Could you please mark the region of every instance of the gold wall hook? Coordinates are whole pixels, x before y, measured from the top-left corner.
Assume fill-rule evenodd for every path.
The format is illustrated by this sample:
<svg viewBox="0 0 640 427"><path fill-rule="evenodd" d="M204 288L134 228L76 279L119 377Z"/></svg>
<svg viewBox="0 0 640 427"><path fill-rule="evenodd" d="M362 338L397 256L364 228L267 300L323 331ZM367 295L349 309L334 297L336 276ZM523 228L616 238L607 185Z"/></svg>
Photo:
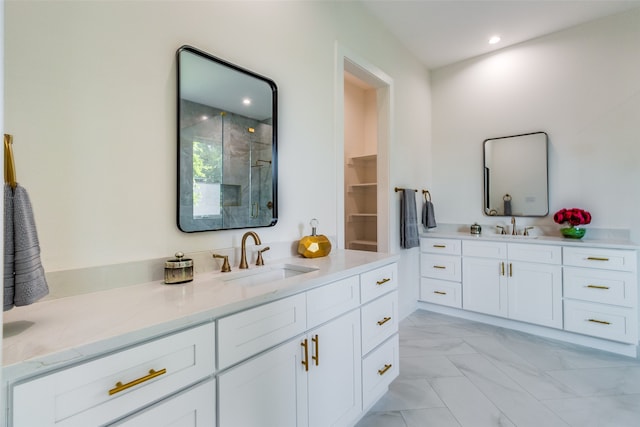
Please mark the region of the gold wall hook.
<svg viewBox="0 0 640 427"><path fill-rule="evenodd" d="M15 169L15 165L12 146L13 142L13 136L9 134L4 134L4 165L5 183L9 184L13 188L17 187L17 182Z"/></svg>

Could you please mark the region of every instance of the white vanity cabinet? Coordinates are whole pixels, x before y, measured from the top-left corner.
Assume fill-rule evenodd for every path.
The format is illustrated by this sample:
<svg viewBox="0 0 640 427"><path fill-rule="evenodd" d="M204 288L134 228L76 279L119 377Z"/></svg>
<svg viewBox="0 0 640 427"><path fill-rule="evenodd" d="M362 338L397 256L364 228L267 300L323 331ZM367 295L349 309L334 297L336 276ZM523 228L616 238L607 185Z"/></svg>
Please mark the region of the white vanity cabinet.
<svg viewBox="0 0 640 427"><path fill-rule="evenodd" d="M41 427L52 426L61 427L103 425L133 414L157 402L154 412L158 413L168 411L163 405L171 405L173 395L214 374L215 346L215 327L213 322L183 331L84 363L66 368L13 386L12 393L13 404L12 427ZM201 402L215 408L214 386L197 390Z"/></svg>
<svg viewBox="0 0 640 427"><path fill-rule="evenodd" d="M463 305L464 309L555 328L562 328L562 266L561 248L557 246L465 240L462 244L463 262Z"/></svg>
<svg viewBox="0 0 640 427"><path fill-rule="evenodd" d="M365 411L369 408L387 391L390 384L399 374L398 306L398 293L397 264L392 264L361 275L361 291L363 305L361 309L362 339L362 404Z"/></svg>
<svg viewBox="0 0 640 427"><path fill-rule="evenodd" d="M453 239L421 238L420 243L421 252L420 259L420 269L421 273L420 284L420 300L457 308L462 308L462 285L461 240Z"/></svg>
<svg viewBox="0 0 640 427"><path fill-rule="evenodd" d="M564 298L565 330L626 343L638 344L638 326L637 257L636 251L615 249L564 247Z"/></svg>
<svg viewBox="0 0 640 427"><path fill-rule="evenodd" d="M307 331L307 326L302 328L303 336L289 333L284 344L272 340L275 349L260 353L254 349L255 356L244 362L232 367L219 375L219 426L235 427L240 426L331 426L350 425L362 412L361 381L361 367L360 314L358 308L360 304L360 276L352 276L289 298L236 314L220 320L219 337L237 335L240 328L234 325L244 324L254 329L253 335L246 333L241 341L248 342L263 339L265 329L275 324L274 330L282 330L292 323L295 316L281 316L272 306L296 306L287 300L300 302L301 307L305 307L306 321L301 323L313 328ZM233 364L248 354L244 354L235 360L225 358L225 364ZM254 316L256 311L268 314L259 319ZM281 317L289 320L280 323ZM256 324L266 325L255 329ZM298 313L303 311L299 306Z"/></svg>

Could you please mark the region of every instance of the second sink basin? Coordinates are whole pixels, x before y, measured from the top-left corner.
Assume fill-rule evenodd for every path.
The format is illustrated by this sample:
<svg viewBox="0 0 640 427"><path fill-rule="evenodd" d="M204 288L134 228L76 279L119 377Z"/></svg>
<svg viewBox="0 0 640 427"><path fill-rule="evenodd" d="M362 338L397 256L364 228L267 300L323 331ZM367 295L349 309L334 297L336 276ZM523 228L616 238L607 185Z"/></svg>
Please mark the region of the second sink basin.
<svg viewBox="0 0 640 427"><path fill-rule="evenodd" d="M231 285L256 285L283 279L319 270L315 267L310 267L292 264L279 264L281 265L255 267L246 270L228 274L224 274L218 279Z"/></svg>

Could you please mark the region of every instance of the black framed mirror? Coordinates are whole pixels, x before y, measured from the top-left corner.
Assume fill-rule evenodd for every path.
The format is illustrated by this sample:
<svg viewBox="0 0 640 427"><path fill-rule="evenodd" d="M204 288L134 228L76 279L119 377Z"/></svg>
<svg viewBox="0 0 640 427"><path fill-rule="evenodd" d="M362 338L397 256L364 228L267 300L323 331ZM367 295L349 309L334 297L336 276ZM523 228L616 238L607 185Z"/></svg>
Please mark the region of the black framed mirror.
<svg viewBox="0 0 640 427"><path fill-rule="evenodd" d="M492 216L548 216L548 135L544 132L529 133L488 139L484 141L484 214Z"/></svg>
<svg viewBox="0 0 640 427"><path fill-rule="evenodd" d="M185 232L264 227L276 225L277 218L277 87L274 81L230 63L190 46L185 45L177 50L177 114L178 132L177 223L180 230Z"/></svg>

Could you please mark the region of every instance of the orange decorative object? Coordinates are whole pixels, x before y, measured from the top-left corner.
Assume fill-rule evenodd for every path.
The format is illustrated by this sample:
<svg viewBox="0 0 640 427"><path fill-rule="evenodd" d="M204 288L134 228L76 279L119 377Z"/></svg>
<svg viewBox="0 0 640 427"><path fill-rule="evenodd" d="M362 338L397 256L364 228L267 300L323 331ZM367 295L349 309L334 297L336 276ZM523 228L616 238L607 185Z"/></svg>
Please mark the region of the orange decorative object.
<svg viewBox="0 0 640 427"><path fill-rule="evenodd" d="M311 220L310 224L312 228L312 235L303 237L299 242L298 249L299 254L306 258L326 257L331 251L331 244L328 238L323 235L317 235L316 230L319 221L315 218Z"/></svg>

